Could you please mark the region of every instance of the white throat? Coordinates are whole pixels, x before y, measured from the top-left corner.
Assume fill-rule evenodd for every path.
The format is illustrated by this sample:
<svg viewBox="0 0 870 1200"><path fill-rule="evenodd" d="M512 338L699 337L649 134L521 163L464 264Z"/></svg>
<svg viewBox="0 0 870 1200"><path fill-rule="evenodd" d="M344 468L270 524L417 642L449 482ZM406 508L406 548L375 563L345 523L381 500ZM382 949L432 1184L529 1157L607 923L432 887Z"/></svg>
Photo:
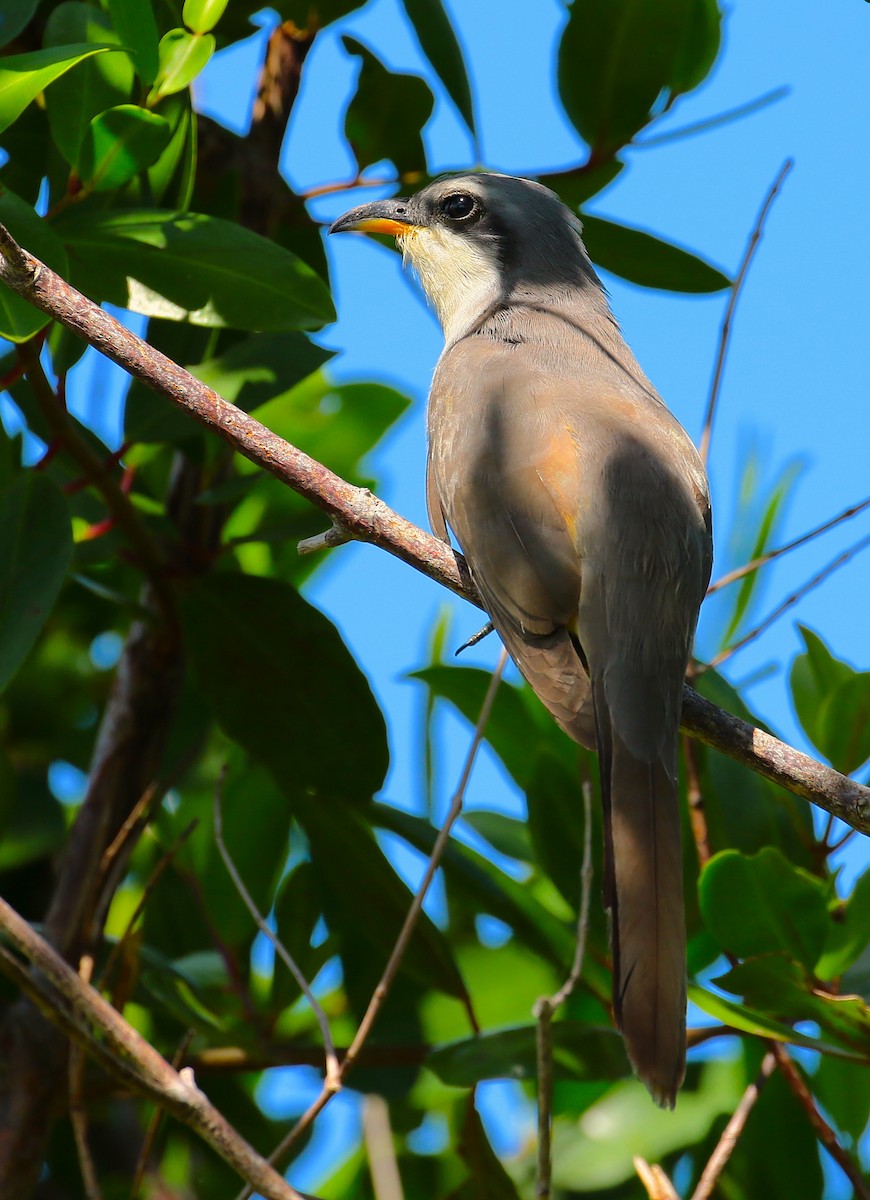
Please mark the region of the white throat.
<svg viewBox="0 0 870 1200"><path fill-rule="evenodd" d="M418 276L426 296L436 311L444 333L445 343L449 345L464 335L475 322L498 298L501 291L501 281L498 267L484 247L465 237L437 227L432 228L414 227L398 239L405 260L410 262Z"/></svg>

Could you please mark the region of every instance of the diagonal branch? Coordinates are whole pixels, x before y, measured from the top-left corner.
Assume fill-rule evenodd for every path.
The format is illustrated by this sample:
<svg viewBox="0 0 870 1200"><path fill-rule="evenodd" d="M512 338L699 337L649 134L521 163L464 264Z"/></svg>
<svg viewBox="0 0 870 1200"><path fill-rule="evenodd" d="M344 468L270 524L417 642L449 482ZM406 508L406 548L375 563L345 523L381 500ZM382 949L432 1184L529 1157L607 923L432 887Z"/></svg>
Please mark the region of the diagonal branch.
<svg viewBox="0 0 870 1200"><path fill-rule="evenodd" d="M21 248L4 227L0 226L0 279L29 302L71 330L150 388L186 411L239 452L324 511L347 536L380 547L472 603L482 606L461 555L394 512L367 490L353 486L225 400L134 334ZM834 815L861 832L870 833L870 790L720 709L687 687L684 691L682 728L696 737Z"/></svg>
<svg viewBox="0 0 870 1200"><path fill-rule="evenodd" d="M77 1044L82 1045L107 1071L137 1093L149 1097L193 1129L244 1178L271 1200L300 1200L300 1196L235 1130L194 1083L193 1071L186 1069L178 1073L96 990L86 983L16 911L0 898L0 930L17 951L32 964L37 973L28 973L7 949L0 952L0 965L40 1007L49 1009L53 1018Z"/></svg>

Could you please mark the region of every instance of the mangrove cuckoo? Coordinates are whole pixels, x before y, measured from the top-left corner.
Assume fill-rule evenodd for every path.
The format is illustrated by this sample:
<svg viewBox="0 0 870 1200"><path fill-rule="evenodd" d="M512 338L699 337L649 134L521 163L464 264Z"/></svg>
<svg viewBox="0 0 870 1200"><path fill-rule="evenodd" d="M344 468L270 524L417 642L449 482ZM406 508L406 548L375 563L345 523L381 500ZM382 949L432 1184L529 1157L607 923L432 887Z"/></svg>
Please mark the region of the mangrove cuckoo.
<svg viewBox="0 0 870 1200"><path fill-rule="evenodd" d="M446 343L434 373L428 408L428 509L433 530L443 539L453 530L492 623L525 678L567 734L599 755L605 834L605 902L611 914L614 1013L635 1070L660 1105L672 1108L685 1071L686 970L677 750L683 681L713 556L706 473L695 447L641 370L620 332L581 239L581 224L550 190L529 180L482 172L441 179L409 198L376 201L350 210L329 231L357 230L393 234L439 316Z"/></svg>

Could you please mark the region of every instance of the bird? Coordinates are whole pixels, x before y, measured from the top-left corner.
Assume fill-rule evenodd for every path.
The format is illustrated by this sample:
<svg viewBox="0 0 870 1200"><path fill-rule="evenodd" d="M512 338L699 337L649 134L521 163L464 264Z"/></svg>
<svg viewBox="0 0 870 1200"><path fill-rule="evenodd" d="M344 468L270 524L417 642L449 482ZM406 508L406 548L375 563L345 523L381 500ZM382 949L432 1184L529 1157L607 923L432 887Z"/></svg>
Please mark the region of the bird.
<svg viewBox="0 0 870 1200"><path fill-rule="evenodd" d="M433 532L447 543L454 534L492 624L522 675L568 736L598 754L604 830L604 903L610 914L614 1016L635 1073L660 1107L673 1108L685 1074L686 946L677 758L682 692L700 607L712 568L712 525L707 475L694 444L643 372L622 334L584 245L580 220L551 190L533 180L484 171L442 177L411 196L378 200L353 208L335 221L329 230L392 234L441 322L445 345L435 368L428 403L427 507Z"/></svg>

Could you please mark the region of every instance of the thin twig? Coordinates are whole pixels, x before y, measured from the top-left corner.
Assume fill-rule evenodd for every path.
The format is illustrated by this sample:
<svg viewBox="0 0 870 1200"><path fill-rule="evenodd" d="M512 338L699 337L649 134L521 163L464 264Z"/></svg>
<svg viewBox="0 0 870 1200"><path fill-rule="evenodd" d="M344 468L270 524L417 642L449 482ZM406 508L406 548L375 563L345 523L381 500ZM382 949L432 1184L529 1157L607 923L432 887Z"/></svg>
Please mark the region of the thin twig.
<svg viewBox="0 0 870 1200"><path fill-rule="evenodd" d="M733 122L755 113L782 99L790 93L791 89L787 86L780 86L738 106L716 115L682 127L672 131L632 140L631 145L642 150L687 138Z"/></svg>
<svg viewBox="0 0 870 1200"><path fill-rule="evenodd" d="M829 576L870 545L870 534L860 540L829 563L806 583L789 596L779 605L760 623L730 646L722 650L708 663L699 668L699 673L705 670L717 667L763 633L790 608L800 601L804 596L827 580Z"/></svg>
<svg viewBox="0 0 870 1200"><path fill-rule="evenodd" d="M376 1200L403 1200L404 1196L390 1121L389 1108L383 1097L370 1093L365 1098L363 1109L363 1138L369 1163L373 1194Z"/></svg>
<svg viewBox="0 0 870 1200"><path fill-rule="evenodd" d="M258 909L228 851L223 835L222 810L222 790L226 772L224 766L215 789L213 804L215 841L220 855L238 893L259 930L269 941L290 972L309 1004L319 1027L324 1046L326 1083L340 1087L340 1068L327 1016L314 994L303 972Z"/></svg>
<svg viewBox="0 0 870 1200"><path fill-rule="evenodd" d="M847 509L832 519L826 521L809 532L780 547L773 549L724 575L708 586L706 595L708 596L735 582L777 558L805 544L811 540L870 507L870 497L860 503Z"/></svg>
<svg viewBox="0 0 870 1200"><path fill-rule="evenodd" d="M7 902L0 897L0 930L14 947L36 968L36 973L28 971L4 948L0 946L0 966L51 1020L126 1087L153 1100L197 1132L225 1161L269 1200L300 1200L300 1195L241 1136L195 1084L193 1073L187 1067L178 1073L94 988L87 984Z"/></svg>
<svg viewBox="0 0 870 1200"><path fill-rule="evenodd" d="M7 229L0 225L0 279L42 312L46 312L158 394L164 396L232 446L238 452L350 529L355 540L375 544L475 605L482 606L461 554L392 511L368 490L353 486L228 402L134 334L19 246ZM870 832L870 790L706 701L688 687L684 691L681 728L766 777L832 813L861 832Z"/></svg>
<svg viewBox="0 0 870 1200"><path fill-rule="evenodd" d="M85 1054L81 1046L74 1044L70 1046L69 1065L69 1089L70 1117L81 1173L83 1187L87 1200L104 1200L89 1144L87 1128L87 1115L82 1098ZM92 975L94 962L90 955L84 955L79 966L79 974L84 983L89 983Z"/></svg>
<svg viewBox="0 0 870 1200"><path fill-rule="evenodd" d="M130 1195L130 1200L138 1200L139 1196L153 1148L165 1111L159 1106L155 1106L146 1128L133 1177ZM194 1035L194 1031L190 1030L185 1033L178 1046L172 1060L172 1067L178 1071L183 1061L187 1050Z"/></svg>
<svg viewBox="0 0 870 1200"><path fill-rule="evenodd" d="M839 1166L853 1186L855 1200L870 1200L870 1191L858 1166L844 1150L837 1139L835 1132L822 1115L785 1046L778 1042L769 1040L768 1044L782 1074L799 1104L806 1114L819 1141Z"/></svg>
<svg viewBox="0 0 870 1200"><path fill-rule="evenodd" d="M552 1020L557 1011L573 992L582 973L588 934L591 890L593 873L591 783L584 779L582 786L584 817L584 843L581 873L581 891L574 959L568 976L558 991L551 996L539 998L532 1011L536 1019L536 1064L538 1107L538 1132L536 1186L535 1193L539 1200L549 1200L551 1192L552 1162L551 1144L552 1134L553 1059L552 1046Z"/></svg>
<svg viewBox="0 0 870 1200"><path fill-rule="evenodd" d="M683 734L682 743L686 768L687 798L692 832L700 868L704 867L711 857L711 853L703 792L701 788L696 746L693 740Z"/></svg>
<svg viewBox="0 0 870 1200"><path fill-rule="evenodd" d="M415 894L380 980L373 993L366 1011L341 1063L338 1079L339 1087L358 1059L378 1014L386 998L411 938L431 883L439 866L453 827L461 813L466 789L491 711L507 660L507 652L503 648L488 686L460 778L443 825L436 839L421 882ZM337 1089L327 1079L321 1092L270 1156L270 1164L278 1163L328 1104ZM247 1200L252 1193L246 1187L236 1200Z"/></svg>
<svg viewBox="0 0 870 1200"><path fill-rule="evenodd" d="M742 1133L750 1113L769 1078L776 1068L776 1057L772 1051L767 1053L763 1059L756 1079L748 1085L738 1105L726 1126L717 1144L704 1169L690 1200L709 1200L718 1180Z"/></svg>
<svg viewBox="0 0 870 1200"><path fill-rule="evenodd" d="M647 1193L649 1200L679 1200L679 1197L670 1180L662 1167L658 1164L651 1164L639 1156L634 1156L633 1163L636 1172Z"/></svg>
<svg viewBox="0 0 870 1200"><path fill-rule="evenodd" d="M706 464L708 458L713 424L730 338L731 327L736 308L749 268L762 236L764 223L770 208L793 164L793 160L788 159L780 169L764 201L749 239L737 274L731 287L729 298L720 332L719 345L701 438L699 444L699 451L702 461Z"/></svg>

